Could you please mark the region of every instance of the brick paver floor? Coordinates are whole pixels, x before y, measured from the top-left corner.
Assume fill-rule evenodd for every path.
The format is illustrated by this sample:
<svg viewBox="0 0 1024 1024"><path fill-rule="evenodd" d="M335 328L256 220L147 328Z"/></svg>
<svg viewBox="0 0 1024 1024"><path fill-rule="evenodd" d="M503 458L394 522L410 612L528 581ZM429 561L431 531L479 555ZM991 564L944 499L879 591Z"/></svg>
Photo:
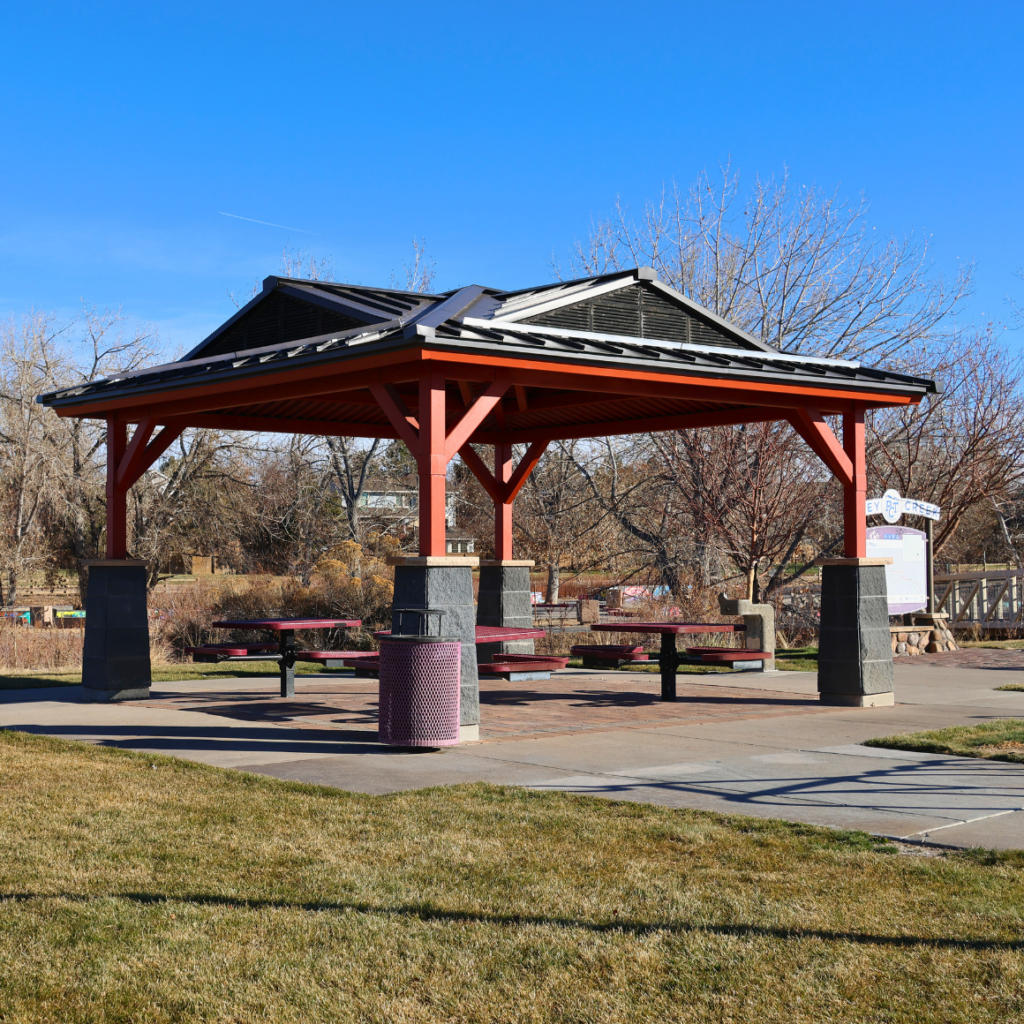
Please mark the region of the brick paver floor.
<svg viewBox="0 0 1024 1024"><path fill-rule="evenodd" d="M963 648L956 651L914 656L906 656L893 658L895 663L920 667L951 667L1024 670L1024 650L985 648Z"/></svg>
<svg viewBox="0 0 1024 1024"><path fill-rule="evenodd" d="M680 676L677 703L661 703L658 675L633 673L618 675L562 675L546 681L512 684L500 679L481 681L481 737L482 741L635 728L667 727L688 722L724 721L818 713L834 710L803 694L688 683ZM134 703L140 706L199 711L246 721L288 724L295 727L377 730L377 680L341 679L300 683L295 699L284 700L274 695L277 680L269 679L252 688L242 679L238 690L181 692Z"/></svg>

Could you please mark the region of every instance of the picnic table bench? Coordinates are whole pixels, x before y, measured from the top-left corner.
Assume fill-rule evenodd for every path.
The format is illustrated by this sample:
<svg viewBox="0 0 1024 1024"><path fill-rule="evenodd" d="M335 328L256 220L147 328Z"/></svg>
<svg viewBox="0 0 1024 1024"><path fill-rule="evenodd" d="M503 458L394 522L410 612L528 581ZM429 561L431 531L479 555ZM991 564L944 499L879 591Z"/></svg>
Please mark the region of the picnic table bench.
<svg viewBox="0 0 1024 1024"><path fill-rule="evenodd" d="M354 628L362 624L360 619L282 619L222 621L212 623L213 628L244 630L268 630L278 633L278 642L234 643L208 644L196 647L188 647L184 650L193 656L194 661L205 662L240 661L275 661L280 665L281 697L294 697L294 667L297 661L322 662L329 668L341 667L350 656L359 656L362 652L299 651L295 645L295 632L331 628Z"/></svg>
<svg viewBox="0 0 1024 1024"><path fill-rule="evenodd" d="M682 623L630 622L626 623L601 623L591 625L591 631L642 633L656 633L661 635L661 646L658 658L660 664L661 686L661 700L671 702L677 699L677 667L691 659L706 663L728 663L744 660L763 660L769 656L766 652L741 649L701 647L688 648L682 656L675 645L678 634L740 633L746 630L746 624L716 623Z"/></svg>
<svg viewBox="0 0 1024 1024"><path fill-rule="evenodd" d="M478 674L489 677L503 677L511 681L537 680L550 678L550 672L564 668L568 661L568 657L563 657L529 654L496 654L487 662L478 663ZM514 640L542 638L546 635L544 629L533 627L509 627L476 625L475 630L475 643L480 644ZM369 675L379 671L379 657L369 658L364 657L345 662L355 669L357 675ZM391 630L374 631L374 637L381 638L391 635Z"/></svg>

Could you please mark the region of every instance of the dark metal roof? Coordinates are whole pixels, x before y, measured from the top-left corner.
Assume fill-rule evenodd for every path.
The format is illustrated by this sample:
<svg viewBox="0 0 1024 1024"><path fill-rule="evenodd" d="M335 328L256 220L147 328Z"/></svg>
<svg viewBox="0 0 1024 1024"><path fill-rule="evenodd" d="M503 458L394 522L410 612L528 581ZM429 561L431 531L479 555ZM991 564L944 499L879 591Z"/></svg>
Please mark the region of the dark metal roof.
<svg viewBox="0 0 1024 1024"><path fill-rule="evenodd" d="M883 394L922 395L937 391L933 381L832 359L819 359L764 350L752 351L687 344L671 340L639 339L523 324L491 323L471 317L448 319L435 327L418 322L402 323L398 320L283 344L175 362L39 396L38 401L56 408L85 401L137 396L141 400L183 385L246 378L254 379L288 369L329 365L373 354L416 348L527 358L532 361L604 367L612 372L618 369L648 369L662 374L812 386L854 390L866 388Z"/></svg>

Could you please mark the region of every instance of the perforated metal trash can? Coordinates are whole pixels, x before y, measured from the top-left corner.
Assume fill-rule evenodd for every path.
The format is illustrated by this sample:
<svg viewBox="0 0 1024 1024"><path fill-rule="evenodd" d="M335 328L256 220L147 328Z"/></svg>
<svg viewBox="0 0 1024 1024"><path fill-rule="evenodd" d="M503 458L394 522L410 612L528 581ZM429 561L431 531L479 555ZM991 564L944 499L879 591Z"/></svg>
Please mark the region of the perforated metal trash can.
<svg viewBox="0 0 1024 1024"><path fill-rule="evenodd" d="M461 661L461 642L458 638L417 634L394 633L381 639L379 675L379 741L386 744L407 747L437 747L454 745L459 742Z"/></svg>

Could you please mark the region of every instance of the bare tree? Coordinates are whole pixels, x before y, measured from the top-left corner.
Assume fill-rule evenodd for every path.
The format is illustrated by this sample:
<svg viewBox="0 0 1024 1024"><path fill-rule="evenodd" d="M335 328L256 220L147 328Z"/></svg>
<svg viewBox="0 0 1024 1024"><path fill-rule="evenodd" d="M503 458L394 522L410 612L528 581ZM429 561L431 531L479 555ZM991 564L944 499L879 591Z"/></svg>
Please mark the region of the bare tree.
<svg viewBox="0 0 1024 1024"><path fill-rule="evenodd" d="M991 332L958 331L941 351L905 352L901 368L935 376L943 382L942 392L925 400L920 406L877 410L870 416L868 440L868 469L875 487L893 486L905 494L940 505L944 515L934 543L936 554L948 544L967 514L976 507L1009 500L1024 481L1024 406L1021 393L1024 382L1024 358L1010 352Z"/></svg>
<svg viewBox="0 0 1024 1024"><path fill-rule="evenodd" d="M546 452L517 498L514 524L525 552L546 566L548 575L546 598L548 604L558 603L562 567L566 561L579 571L597 564L605 557L606 516L576 466L583 456L579 442L563 442Z"/></svg>
<svg viewBox="0 0 1024 1024"><path fill-rule="evenodd" d="M348 524L350 539L361 544L363 540L360 522L360 502L375 455L381 443L379 438L372 439L367 447L358 447L360 441L346 437L329 437L325 439L332 482L341 495Z"/></svg>
<svg viewBox="0 0 1024 1024"><path fill-rule="evenodd" d="M792 186L787 172L779 179L757 180L745 193L738 177L727 165L716 184L703 172L688 190L666 189L657 202L647 202L638 222L619 201L613 218L598 223L586 241L575 244L574 269L594 274L633 265L651 265L664 280L720 316L780 350L883 362L909 344L935 341L937 329L969 293L972 267L964 266L951 284L931 272L927 237L879 237L871 223L865 198L851 204L811 186Z"/></svg>
<svg viewBox="0 0 1024 1024"><path fill-rule="evenodd" d="M785 351L897 364L926 355L935 366L950 337L945 324L969 289L971 267L964 267L951 284L931 272L926 238L880 238L870 222L866 200L849 203L814 187L792 186L787 172L781 179L756 179L750 189L742 191L739 176L726 167L717 184L704 172L689 189L669 188L635 220L620 201L611 219L597 223L587 240L575 245L573 272L602 273L634 265L652 265L663 280L764 342ZM780 585L786 565L811 533L831 547L838 538L822 538L806 515L794 514L801 490L825 484L820 470L787 426L717 428L700 437L675 434L649 438L639 446L658 456L664 485L660 490L643 481L622 489L619 470L606 476L601 501L629 535L648 546L648 557L671 587L682 546L666 536L670 529L691 531L701 552L717 544L746 574L749 594L758 592L757 566L776 565L768 590Z"/></svg>

